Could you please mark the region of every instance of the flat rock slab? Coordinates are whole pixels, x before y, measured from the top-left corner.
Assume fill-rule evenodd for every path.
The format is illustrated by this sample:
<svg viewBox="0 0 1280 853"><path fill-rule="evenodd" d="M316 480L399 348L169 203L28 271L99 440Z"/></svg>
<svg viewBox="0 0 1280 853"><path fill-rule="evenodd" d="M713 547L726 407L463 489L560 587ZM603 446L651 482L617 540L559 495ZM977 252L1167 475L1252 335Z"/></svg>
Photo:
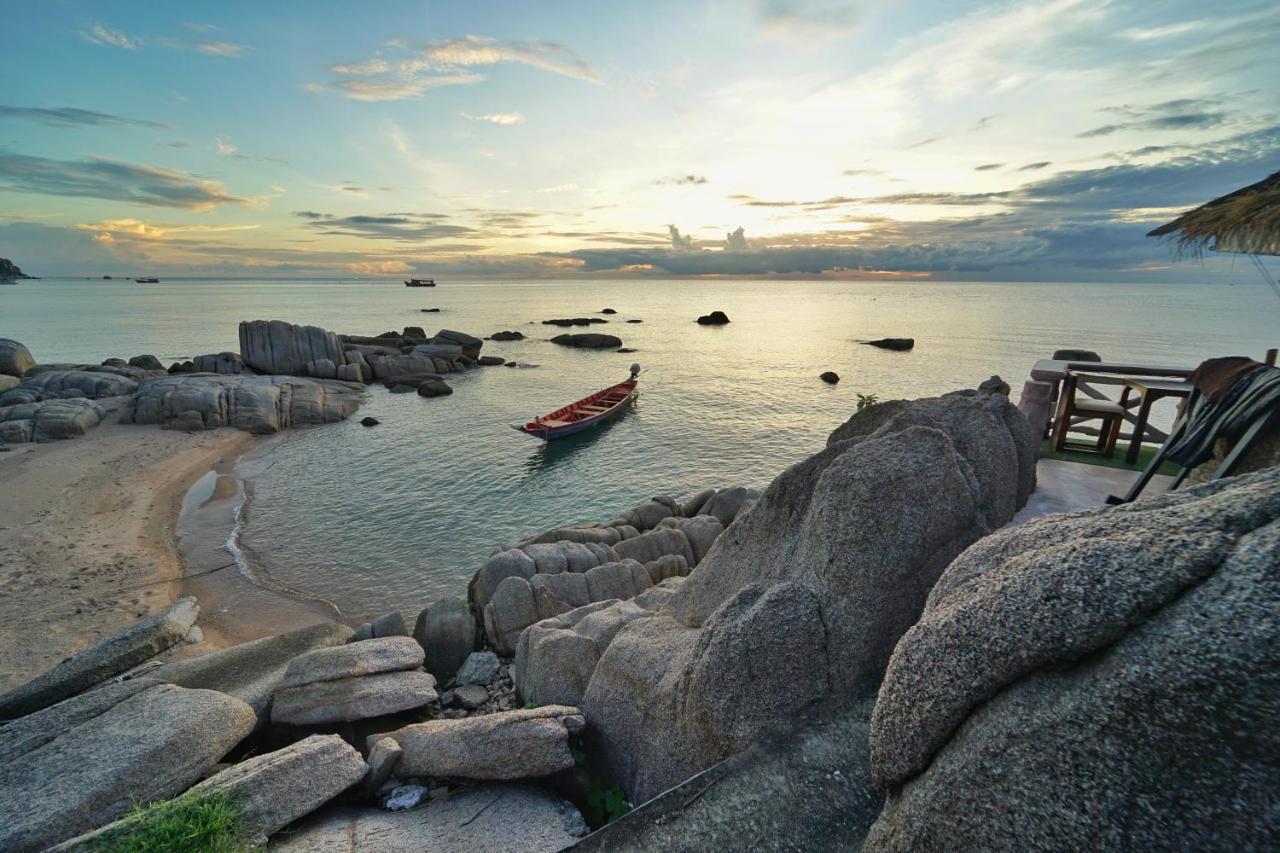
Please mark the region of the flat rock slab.
<svg viewBox="0 0 1280 853"><path fill-rule="evenodd" d="M311 813L363 777L367 768L359 753L336 735L314 735L280 750L255 757L234 765L190 789L189 795L225 794L234 806L242 810L241 840L247 844L268 837L290 823ZM127 817L96 831L82 835L55 848L60 853L77 850L99 850L128 835L140 822L137 818Z"/></svg>
<svg viewBox="0 0 1280 853"><path fill-rule="evenodd" d="M194 598L183 598L165 610L137 622L122 631L101 640L58 665L51 670L0 698L0 719L11 719L32 713L74 695L147 660L180 642L195 623L199 608Z"/></svg>
<svg viewBox="0 0 1280 853"><path fill-rule="evenodd" d="M366 719L418 708L437 700L434 677L427 673L418 671L397 671L315 683L277 690L273 700L272 723L292 725L317 725Z"/></svg>
<svg viewBox="0 0 1280 853"><path fill-rule="evenodd" d="M282 689L316 683L381 673L419 669L423 664L424 650L412 637L392 636L350 643L345 645L318 649L301 655L290 662L281 684Z"/></svg>
<svg viewBox="0 0 1280 853"><path fill-rule="evenodd" d="M573 845L587 830L580 814L571 804L533 785L505 784L466 792L430 802L427 806L409 811L389 812L376 809L345 807L326 809L297 825L294 831L272 844L272 849L284 853L384 853L474 853L478 851L501 850L505 853L539 853L562 850Z"/></svg>
<svg viewBox="0 0 1280 853"><path fill-rule="evenodd" d="M410 725L396 731L374 736L374 740L389 737L395 739L404 751L396 772L402 779L423 776L495 780L508 780L544 776L575 765L568 745L568 734L582 729L585 723L578 709L566 706L552 705L535 709L519 710L453 720L437 720Z"/></svg>
<svg viewBox="0 0 1280 853"><path fill-rule="evenodd" d="M198 657L171 663L150 674L150 678L184 687L218 690L247 702L258 715L260 725L269 722L269 709L272 696L280 684L291 660L314 649L342 645L352 633L349 627L330 621L280 635L247 642Z"/></svg>
<svg viewBox="0 0 1280 853"><path fill-rule="evenodd" d="M136 805L174 797L209 772L225 754L253 730L256 717L248 704L219 692L152 684L131 695L117 690L112 697L120 700L104 708L89 708L82 699L73 700L85 713L69 719L57 706L21 721L29 733L46 721L61 732L27 753L0 763L0 850L16 852L40 850L119 818Z"/></svg>

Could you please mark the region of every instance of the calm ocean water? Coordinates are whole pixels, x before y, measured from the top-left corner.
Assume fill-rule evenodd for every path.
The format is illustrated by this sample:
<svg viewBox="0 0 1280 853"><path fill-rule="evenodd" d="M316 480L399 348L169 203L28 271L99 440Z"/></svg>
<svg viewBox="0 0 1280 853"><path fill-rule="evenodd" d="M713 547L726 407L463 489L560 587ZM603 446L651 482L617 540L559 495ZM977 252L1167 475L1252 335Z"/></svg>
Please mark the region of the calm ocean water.
<svg viewBox="0 0 1280 853"><path fill-rule="evenodd" d="M453 396L427 400L372 387L362 412L383 422L374 430L348 423L290 434L250 469L252 496L240 538L255 570L277 585L331 601L353 619L396 607L414 612L439 594L458 594L494 544L562 523L605 519L652 494L688 495L706 486L764 485L785 467L821 448L828 432L850 416L858 393L907 398L971 386L997 372L1017 390L1035 360L1067 346L1095 349L1107 359L1190 365L1215 354L1261 354L1279 342L1280 303L1263 285L1235 285L699 281L445 282L436 289L409 289L396 282L170 280L157 284L50 280L0 288L0 336L24 341L39 361L96 361L148 352L168 361L237 347L237 323L243 319L277 319L370 335L408 325L462 330L482 337L504 328L523 331L530 341L485 344L485 352L540 366L531 369L485 368L450 378ZM638 407L610 426L567 443L544 445L509 427L624 378L633 360L646 367ZM536 324L551 317L596 315L605 306L619 311L597 330L618 334L637 354L570 350L546 342L558 329ZM916 350L899 354L861 345L858 341L885 336L914 336ZM696 326L693 319L714 309L726 311L733 323L720 328ZM817 380L826 369L842 375L836 387Z"/></svg>

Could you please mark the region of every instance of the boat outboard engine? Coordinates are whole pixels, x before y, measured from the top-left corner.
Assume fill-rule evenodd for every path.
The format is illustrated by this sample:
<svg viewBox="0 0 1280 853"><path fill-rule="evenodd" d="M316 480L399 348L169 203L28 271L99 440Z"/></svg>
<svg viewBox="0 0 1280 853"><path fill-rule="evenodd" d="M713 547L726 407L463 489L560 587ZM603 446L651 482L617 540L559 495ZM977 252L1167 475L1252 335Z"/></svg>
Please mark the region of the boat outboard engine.
<svg viewBox="0 0 1280 853"><path fill-rule="evenodd" d="M631 380L633 381L636 380L641 371L641 365L638 363L633 363L630 367Z"/></svg>

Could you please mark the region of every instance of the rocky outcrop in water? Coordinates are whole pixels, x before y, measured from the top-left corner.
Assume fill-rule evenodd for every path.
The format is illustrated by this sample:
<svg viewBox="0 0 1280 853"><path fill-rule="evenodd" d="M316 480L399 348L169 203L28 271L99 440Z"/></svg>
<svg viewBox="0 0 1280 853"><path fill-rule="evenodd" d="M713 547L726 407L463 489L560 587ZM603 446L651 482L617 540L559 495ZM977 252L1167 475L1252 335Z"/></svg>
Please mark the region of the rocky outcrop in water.
<svg viewBox="0 0 1280 853"><path fill-rule="evenodd" d="M699 316L696 321L700 325L724 325L730 323L729 319L723 311L715 310L706 315Z"/></svg>
<svg viewBox="0 0 1280 853"><path fill-rule="evenodd" d="M865 344L879 348L897 351L907 351L913 349L915 342L913 338L883 338L878 340L864 341Z"/></svg>
<svg viewBox="0 0 1280 853"><path fill-rule="evenodd" d="M26 274L19 268L17 264L6 258L0 258L0 280L16 280L33 279L34 277Z"/></svg>
<svg viewBox="0 0 1280 853"><path fill-rule="evenodd" d="M195 356L192 360L192 367L194 372L234 375L251 372L246 366L239 353L225 351L220 353Z"/></svg>
<svg viewBox="0 0 1280 853"><path fill-rule="evenodd" d="M158 424L164 427L191 431L231 426L256 434L268 434L294 427L331 423L344 420L357 410L362 400L361 386L336 381L274 376L192 374L144 380L120 419L125 423Z"/></svg>
<svg viewBox="0 0 1280 853"><path fill-rule="evenodd" d="M988 537L953 562L934 587L923 615L895 649L875 708L870 741L872 779L892 792L868 840L868 850L915 850L938 846L972 849L1205 849L1209 848L1268 849L1280 835L1275 795L1280 748L1275 726L1280 699L1280 582L1280 467L1110 509L1045 517Z"/></svg>
<svg viewBox="0 0 1280 853"><path fill-rule="evenodd" d="M280 375L302 375L310 362L323 359L335 364L345 364L343 345L336 334L314 326L300 326L277 320L242 321L239 326L240 353L245 364L260 373Z"/></svg>
<svg viewBox="0 0 1280 853"><path fill-rule="evenodd" d="M15 340L0 337L0 374L17 377L21 377L32 368L36 366L36 362L26 346Z"/></svg>
<svg viewBox="0 0 1280 853"><path fill-rule="evenodd" d="M581 333L579 334L561 334L550 339L552 343L578 348L595 349L617 348L622 346L622 339L612 335L595 333Z"/></svg>

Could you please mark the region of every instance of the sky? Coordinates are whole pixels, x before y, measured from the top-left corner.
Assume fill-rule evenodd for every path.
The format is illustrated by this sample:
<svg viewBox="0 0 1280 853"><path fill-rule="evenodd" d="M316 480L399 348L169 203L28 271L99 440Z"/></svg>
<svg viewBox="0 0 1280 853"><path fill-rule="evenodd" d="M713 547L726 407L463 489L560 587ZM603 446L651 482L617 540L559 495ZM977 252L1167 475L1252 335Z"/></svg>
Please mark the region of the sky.
<svg viewBox="0 0 1280 853"><path fill-rule="evenodd" d="M987 3L926 0L697 0L634 2L130 2L47 0L9 5L0 82L0 253L35 275L143 274L253 277L485 277L740 276L1019 280L1176 280L1224 274L1229 258L1188 261L1144 233L1184 210L1280 170L1280 3L1068 0Z"/></svg>

